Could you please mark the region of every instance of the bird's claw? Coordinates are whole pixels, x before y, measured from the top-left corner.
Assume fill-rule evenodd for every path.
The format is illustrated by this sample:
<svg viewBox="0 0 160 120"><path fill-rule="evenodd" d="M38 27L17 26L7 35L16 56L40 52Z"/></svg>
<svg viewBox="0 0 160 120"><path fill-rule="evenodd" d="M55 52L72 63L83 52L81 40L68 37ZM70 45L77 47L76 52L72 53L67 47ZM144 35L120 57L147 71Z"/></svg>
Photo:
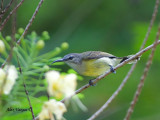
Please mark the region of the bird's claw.
<svg viewBox="0 0 160 120"><path fill-rule="evenodd" d="M96 83L93 82L93 80L89 80L89 85L92 86L96 86Z"/></svg>
<svg viewBox="0 0 160 120"><path fill-rule="evenodd" d="M110 64L110 71L115 74L116 72L112 66Z"/></svg>

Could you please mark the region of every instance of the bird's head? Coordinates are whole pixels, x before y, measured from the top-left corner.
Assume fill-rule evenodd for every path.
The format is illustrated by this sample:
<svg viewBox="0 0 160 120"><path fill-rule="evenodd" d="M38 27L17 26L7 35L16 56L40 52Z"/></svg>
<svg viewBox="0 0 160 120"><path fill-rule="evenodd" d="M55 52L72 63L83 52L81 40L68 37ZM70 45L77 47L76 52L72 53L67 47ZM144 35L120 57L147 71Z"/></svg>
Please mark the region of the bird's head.
<svg viewBox="0 0 160 120"><path fill-rule="evenodd" d="M76 53L70 53L72 54L68 54L63 57L63 58L53 61L52 64L58 62L64 62L70 66L73 67L73 65L77 65L81 64L81 58L80 54Z"/></svg>

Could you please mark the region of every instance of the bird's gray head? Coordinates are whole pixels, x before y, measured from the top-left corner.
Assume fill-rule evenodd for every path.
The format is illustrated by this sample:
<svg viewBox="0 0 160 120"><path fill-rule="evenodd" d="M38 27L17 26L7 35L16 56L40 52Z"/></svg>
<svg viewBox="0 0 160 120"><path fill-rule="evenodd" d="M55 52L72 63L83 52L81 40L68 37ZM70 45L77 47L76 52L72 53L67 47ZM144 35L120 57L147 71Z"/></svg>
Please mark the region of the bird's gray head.
<svg viewBox="0 0 160 120"><path fill-rule="evenodd" d="M52 62L52 64L58 62L64 62L69 65L74 64L78 64L76 65L81 64L81 58L80 54L76 53L72 53L70 54L65 55L62 59L59 59Z"/></svg>

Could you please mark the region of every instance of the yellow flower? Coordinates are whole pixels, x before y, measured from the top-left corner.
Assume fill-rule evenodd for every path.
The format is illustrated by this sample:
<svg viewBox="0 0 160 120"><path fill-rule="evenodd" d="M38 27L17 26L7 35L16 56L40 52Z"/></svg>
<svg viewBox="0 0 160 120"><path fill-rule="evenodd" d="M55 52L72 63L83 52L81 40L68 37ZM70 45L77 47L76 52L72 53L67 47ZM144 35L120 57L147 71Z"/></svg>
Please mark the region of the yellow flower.
<svg viewBox="0 0 160 120"><path fill-rule="evenodd" d="M72 93L73 95L76 89L77 83L77 78L76 74L72 74L74 73L70 74L69 74L65 76L63 81L65 82L63 82L64 86L63 90L66 97L68 97L72 95Z"/></svg>
<svg viewBox="0 0 160 120"><path fill-rule="evenodd" d="M18 74L16 69L15 66L11 65L12 66L7 66L3 69L5 70L0 69L0 90L2 90L2 94L3 93L7 95L9 94L14 85L17 78L18 78Z"/></svg>
<svg viewBox="0 0 160 120"><path fill-rule="evenodd" d="M63 113L67 111L66 107L65 107L64 103L57 101L53 99L52 100L48 100L50 101L44 103L42 110L39 115L39 119L41 120L50 119L55 120L53 114L55 115L56 119L57 120L61 120L63 117Z"/></svg>
<svg viewBox="0 0 160 120"><path fill-rule="evenodd" d="M57 98L62 98L63 96L67 97L73 94L76 88L77 84L77 76L74 74L62 75L61 76L59 72L55 71L50 71L46 73L45 76L47 80L48 84L48 92L50 96L53 96Z"/></svg>

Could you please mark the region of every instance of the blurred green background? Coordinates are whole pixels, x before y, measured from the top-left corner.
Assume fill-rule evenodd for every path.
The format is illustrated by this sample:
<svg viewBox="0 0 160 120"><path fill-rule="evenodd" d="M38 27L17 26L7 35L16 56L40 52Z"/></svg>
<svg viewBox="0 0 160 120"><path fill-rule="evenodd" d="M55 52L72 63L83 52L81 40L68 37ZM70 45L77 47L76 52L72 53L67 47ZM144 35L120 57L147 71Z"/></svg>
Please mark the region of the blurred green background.
<svg viewBox="0 0 160 120"><path fill-rule="evenodd" d="M51 50L58 46L64 41L68 42L70 46L69 49L62 53L60 57L68 53L89 51L91 50L104 51L120 57L136 53L140 48L148 28L154 7L155 3L155 0L119 0L115 1L111 0L45 0L39 12L30 29L29 32L35 30L39 35L42 31L47 30L51 36L51 40L47 41L43 53ZM96 87L91 87L82 93L86 96L82 101L89 111L85 112L80 110L76 111L70 106L67 113L63 116L68 120L84 120L91 116L95 112L104 104L118 87L132 65L127 65L117 70L117 74L111 74L97 84ZM160 120L160 76L159 78L160 70L160 47L157 47L153 63L146 80L145 85L134 110L131 120ZM105 111L101 115L96 118L96 120L122 120L124 117L132 99L144 69L150 51L147 51L141 58L133 74L121 92ZM40 0L26 0L22 6L18 9L17 16L17 28L21 27L25 28L35 9L39 1ZM148 41L147 45L151 44L155 39L156 32L158 28L159 16L159 12ZM5 35L11 34L10 23L5 26L3 33ZM85 78L85 81L79 81L78 88L87 83L88 83L89 78ZM70 68L66 65L63 66L63 71L66 71ZM5 0L6 4L9 0Z"/></svg>

